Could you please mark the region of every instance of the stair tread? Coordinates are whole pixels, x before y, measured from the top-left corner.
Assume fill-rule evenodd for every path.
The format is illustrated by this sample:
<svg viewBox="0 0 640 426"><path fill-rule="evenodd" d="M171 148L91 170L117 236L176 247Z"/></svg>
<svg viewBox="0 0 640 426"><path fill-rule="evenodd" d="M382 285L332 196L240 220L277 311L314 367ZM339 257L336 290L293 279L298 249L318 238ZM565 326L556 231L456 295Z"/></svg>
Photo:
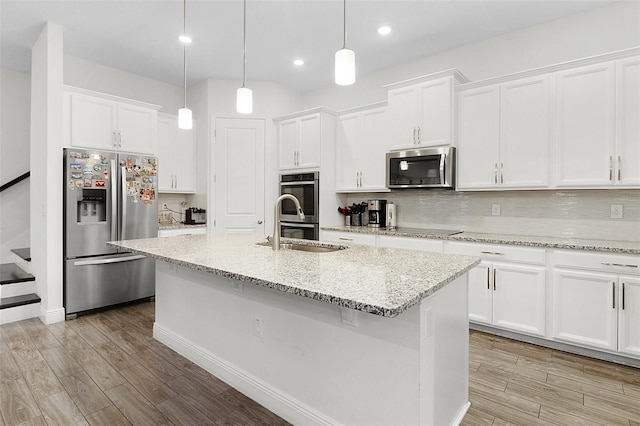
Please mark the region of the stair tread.
<svg viewBox="0 0 640 426"><path fill-rule="evenodd" d="M4 264L0 264L0 285L8 284L31 281L35 281L35 277L21 269L19 266L14 263L8 263Z"/></svg>
<svg viewBox="0 0 640 426"><path fill-rule="evenodd" d="M0 299L0 310L15 307L22 306L26 305L40 302L41 298L34 293L30 293L30 294L8 297Z"/></svg>
<svg viewBox="0 0 640 426"><path fill-rule="evenodd" d="M11 251L26 261L29 262L31 261L30 249L28 246L27 248L11 249Z"/></svg>

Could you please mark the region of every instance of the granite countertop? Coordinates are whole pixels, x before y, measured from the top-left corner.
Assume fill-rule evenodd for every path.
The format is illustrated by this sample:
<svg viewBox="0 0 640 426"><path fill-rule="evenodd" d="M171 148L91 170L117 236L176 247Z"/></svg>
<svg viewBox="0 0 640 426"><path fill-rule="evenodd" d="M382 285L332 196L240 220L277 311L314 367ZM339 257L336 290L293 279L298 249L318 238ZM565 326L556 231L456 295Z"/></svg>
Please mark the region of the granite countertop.
<svg viewBox="0 0 640 426"><path fill-rule="evenodd" d="M387 230L383 228L374 228L355 226L337 226L333 227L324 227L320 229L330 231L349 232L378 235L398 236L418 238L439 239L454 241L486 243L560 249L567 249L628 254L640 254L640 242L605 240L579 239L535 236L463 232L452 235L444 235L437 233L431 233L427 230L418 228L398 228L394 230Z"/></svg>
<svg viewBox="0 0 640 426"><path fill-rule="evenodd" d="M194 225L186 224L179 222L174 222L176 223L169 224L165 224L159 223L158 228L160 230L182 229L189 228L198 228L205 227L206 229L207 224L196 224Z"/></svg>
<svg viewBox="0 0 640 426"><path fill-rule="evenodd" d="M257 239L256 235L222 235L211 234L178 236L171 238L156 238L110 242L110 246L119 247L163 261L300 296L386 317L395 317L440 289L479 263L479 258L475 257L353 245L331 253L320 253L285 250L273 251L269 246L256 246ZM304 244L317 245L329 245L321 242L304 240L293 240Z"/></svg>

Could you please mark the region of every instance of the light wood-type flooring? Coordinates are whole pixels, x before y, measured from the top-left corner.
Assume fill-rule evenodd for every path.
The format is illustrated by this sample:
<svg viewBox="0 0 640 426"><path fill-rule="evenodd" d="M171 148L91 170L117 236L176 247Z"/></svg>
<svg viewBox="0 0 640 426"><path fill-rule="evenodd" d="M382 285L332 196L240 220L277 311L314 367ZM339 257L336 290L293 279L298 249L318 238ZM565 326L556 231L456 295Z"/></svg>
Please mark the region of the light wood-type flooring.
<svg viewBox="0 0 640 426"><path fill-rule="evenodd" d="M48 424L135 425L286 425L285 421L153 339L154 303L143 303L79 317L75 320L45 326L37 318L0 326L0 426L17 424L40 425ZM535 425L539 424L588 425L594 424L640 426L640 370L564 353L478 332L470 331L470 398L472 405L462 425L495 424Z"/></svg>

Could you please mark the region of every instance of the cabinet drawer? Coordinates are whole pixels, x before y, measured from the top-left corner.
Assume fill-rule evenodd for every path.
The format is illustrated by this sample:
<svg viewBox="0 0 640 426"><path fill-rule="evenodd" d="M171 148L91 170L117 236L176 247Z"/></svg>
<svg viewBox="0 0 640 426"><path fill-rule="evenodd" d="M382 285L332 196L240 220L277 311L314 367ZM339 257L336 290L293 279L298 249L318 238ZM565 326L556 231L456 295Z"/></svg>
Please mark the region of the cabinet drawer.
<svg viewBox="0 0 640 426"><path fill-rule="evenodd" d="M439 240L433 240L421 238L390 236L380 235L378 241L378 246L383 247L407 249L431 252L443 253L443 241Z"/></svg>
<svg viewBox="0 0 640 426"><path fill-rule="evenodd" d="M545 249L517 247L504 245L482 244L459 242L449 242L448 246L449 248L448 252L452 254L457 254L475 256L488 260L495 261L504 261L543 265L545 264Z"/></svg>
<svg viewBox="0 0 640 426"><path fill-rule="evenodd" d="M551 265L555 267L562 267L592 270L606 272L640 275L640 256L612 254L606 253L589 253L570 251L554 250L551 256Z"/></svg>
<svg viewBox="0 0 640 426"><path fill-rule="evenodd" d="M207 227L195 227L193 228L187 228L167 229L163 229L158 231L158 237L168 237L182 235L207 234Z"/></svg>
<svg viewBox="0 0 640 426"><path fill-rule="evenodd" d="M346 232L326 231L322 231L321 240L332 242L336 242L346 244L359 244L363 245L376 246L376 235L355 233L356 232Z"/></svg>

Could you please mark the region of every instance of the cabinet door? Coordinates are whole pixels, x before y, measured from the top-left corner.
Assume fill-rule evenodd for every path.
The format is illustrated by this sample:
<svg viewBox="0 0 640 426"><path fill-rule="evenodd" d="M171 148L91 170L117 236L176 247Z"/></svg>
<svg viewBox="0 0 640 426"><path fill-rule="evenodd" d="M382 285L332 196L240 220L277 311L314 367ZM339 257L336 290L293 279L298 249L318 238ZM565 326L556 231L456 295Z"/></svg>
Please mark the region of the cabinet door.
<svg viewBox="0 0 640 426"><path fill-rule="evenodd" d="M452 100L453 96L452 85L452 77L447 77L418 85L418 118L417 145L422 147L426 146L447 145L452 143L451 136L452 119L453 111Z"/></svg>
<svg viewBox="0 0 640 426"><path fill-rule="evenodd" d="M176 135L174 152L175 176L175 186L176 190L182 193L190 193L195 192L196 180L196 125L195 121L192 129L177 129L175 135Z"/></svg>
<svg viewBox="0 0 640 426"><path fill-rule="evenodd" d="M545 267L539 267L515 265L500 263L494 263L492 280L493 292L493 324L502 328L513 330L539 336L545 336Z"/></svg>
<svg viewBox="0 0 640 426"><path fill-rule="evenodd" d="M159 117L158 122L158 190L162 192L167 192L174 191L175 173L175 168L174 161L176 157L173 146L177 127L177 120L164 117Z"/></svg>
<svg viewBox="0 0 640 426"><path fill-rule="evenodd" d="M315 114L307 117L303 117L299 119L299 140L298 138L299 154L297 167L302 168L318 167L320 165L321 135L321 114Z"/></svg>
<svg viewBox="0 0 640 426"><path fill-rule="evenodd" d="M118 104L117 113L117 128L119 132L119 141L118 148L123 151L141 153L153 155L157 155L157 111L151 109L125 104Z"/></svg>
<svg viewBox="0 0 640 426"><path fill-rule="evenodd" d="M552 311L553 315L552 334L553 339L595 348L613 351L617 351L617 310L615 306L615 297L617 276L608 274L589 272L583 272L555 269L553 276L553 294Z"/></svg>
<svg viewBox="0 0 640 426"><path fill-rule="evenodd" d="M619 279L620 297L618 299L619 323L618 338L618 351L622 353L640 357L640 279L637 277L621 276Z"/></svg>
<svg viewBox="0 0 640 426"><path fill-rule="evenodd" d="M285 121L279 123L279 163L281 169L291 169L296 167L297 157L297 151L298 147L297 143L298 137L298 121L294 119Z"/></svg>
<svg viewBox="0 0 640 426"><path fill-rule="evenodd" d="M361 141L359 150L356 154L359 160L361 176L359 189L372 191L377 190L386 189L385 180L386 169L385 162L385 156L389 139L389 125L387 107L368 110L361 113Z"/></svg>
<svg viewBox="0 0 640 426"><path fill-rule="evenodd" d="M477 89L471 89L460 93L459 102L459 133L457 157L457 189L491 188L496 187L498 180L499 134L499 86L491 86Z"/></svg>
<svg viewBox="0 0 640 426"><path fill-rule="evenodd" d="M614 62L607 63L559 72L556 79L557 86L555 156L555 173L557 186L579 187L584 186L606 186L613 185L615 120L615 85Z"/></svg>
<svg viewBox="0 0 640 426"><path fill-rule="evenodd" d="M116 138L114 134L116 127L116 103L114 102L82 94L71 94L70 107L70 145L76 147L82 147L99 149L104 150L112 150L117 149Z"/></svg>
<svg viewBox="0 0 640 426"><path fill-rule="evenodd" d="M618 185L640 185L640 58L635 58L616 62L617 76L616 80L617 88L617 97L618 101L616 119L616 125L617 129L616 138L615 178Z"/></svg>
<svg viewBox="0 0 640 426"><path fill-rule="evenodd" d="M391 90L388 93L388 104L391 129L391 144L387 146L388 150L407 148L414 148L417 140L418 112L417 114L418 102L418 92L415 86L410 86Z"/></svg>
<svg viewBox="0 0 640 426"><path fill-rule="evenodd" d="M492 324L493 298L493 291L491 285L492 271L492 267L491 263L483 261L468 272L469 286L469 293L468 297L469 309L469 320L477 323Z"/></svg>
<svg viewBox="0 0 640 426"><path fill-rule="evenodd" d="M362 149L360 144L361 134L361 121L359 112L340 117L339 126L339 143L336 149L336 190L358 190L359 177L360 167L359 155Z"/></svg>
<svg viewBox="0 0 640 426"><path fill-rule="evenodd" d="M549 151L552 127L552 114L548 75L502 84L500 94L500 151L499 180L500 186L512 188L543 188L548 186L549 178Z"/></svg>

